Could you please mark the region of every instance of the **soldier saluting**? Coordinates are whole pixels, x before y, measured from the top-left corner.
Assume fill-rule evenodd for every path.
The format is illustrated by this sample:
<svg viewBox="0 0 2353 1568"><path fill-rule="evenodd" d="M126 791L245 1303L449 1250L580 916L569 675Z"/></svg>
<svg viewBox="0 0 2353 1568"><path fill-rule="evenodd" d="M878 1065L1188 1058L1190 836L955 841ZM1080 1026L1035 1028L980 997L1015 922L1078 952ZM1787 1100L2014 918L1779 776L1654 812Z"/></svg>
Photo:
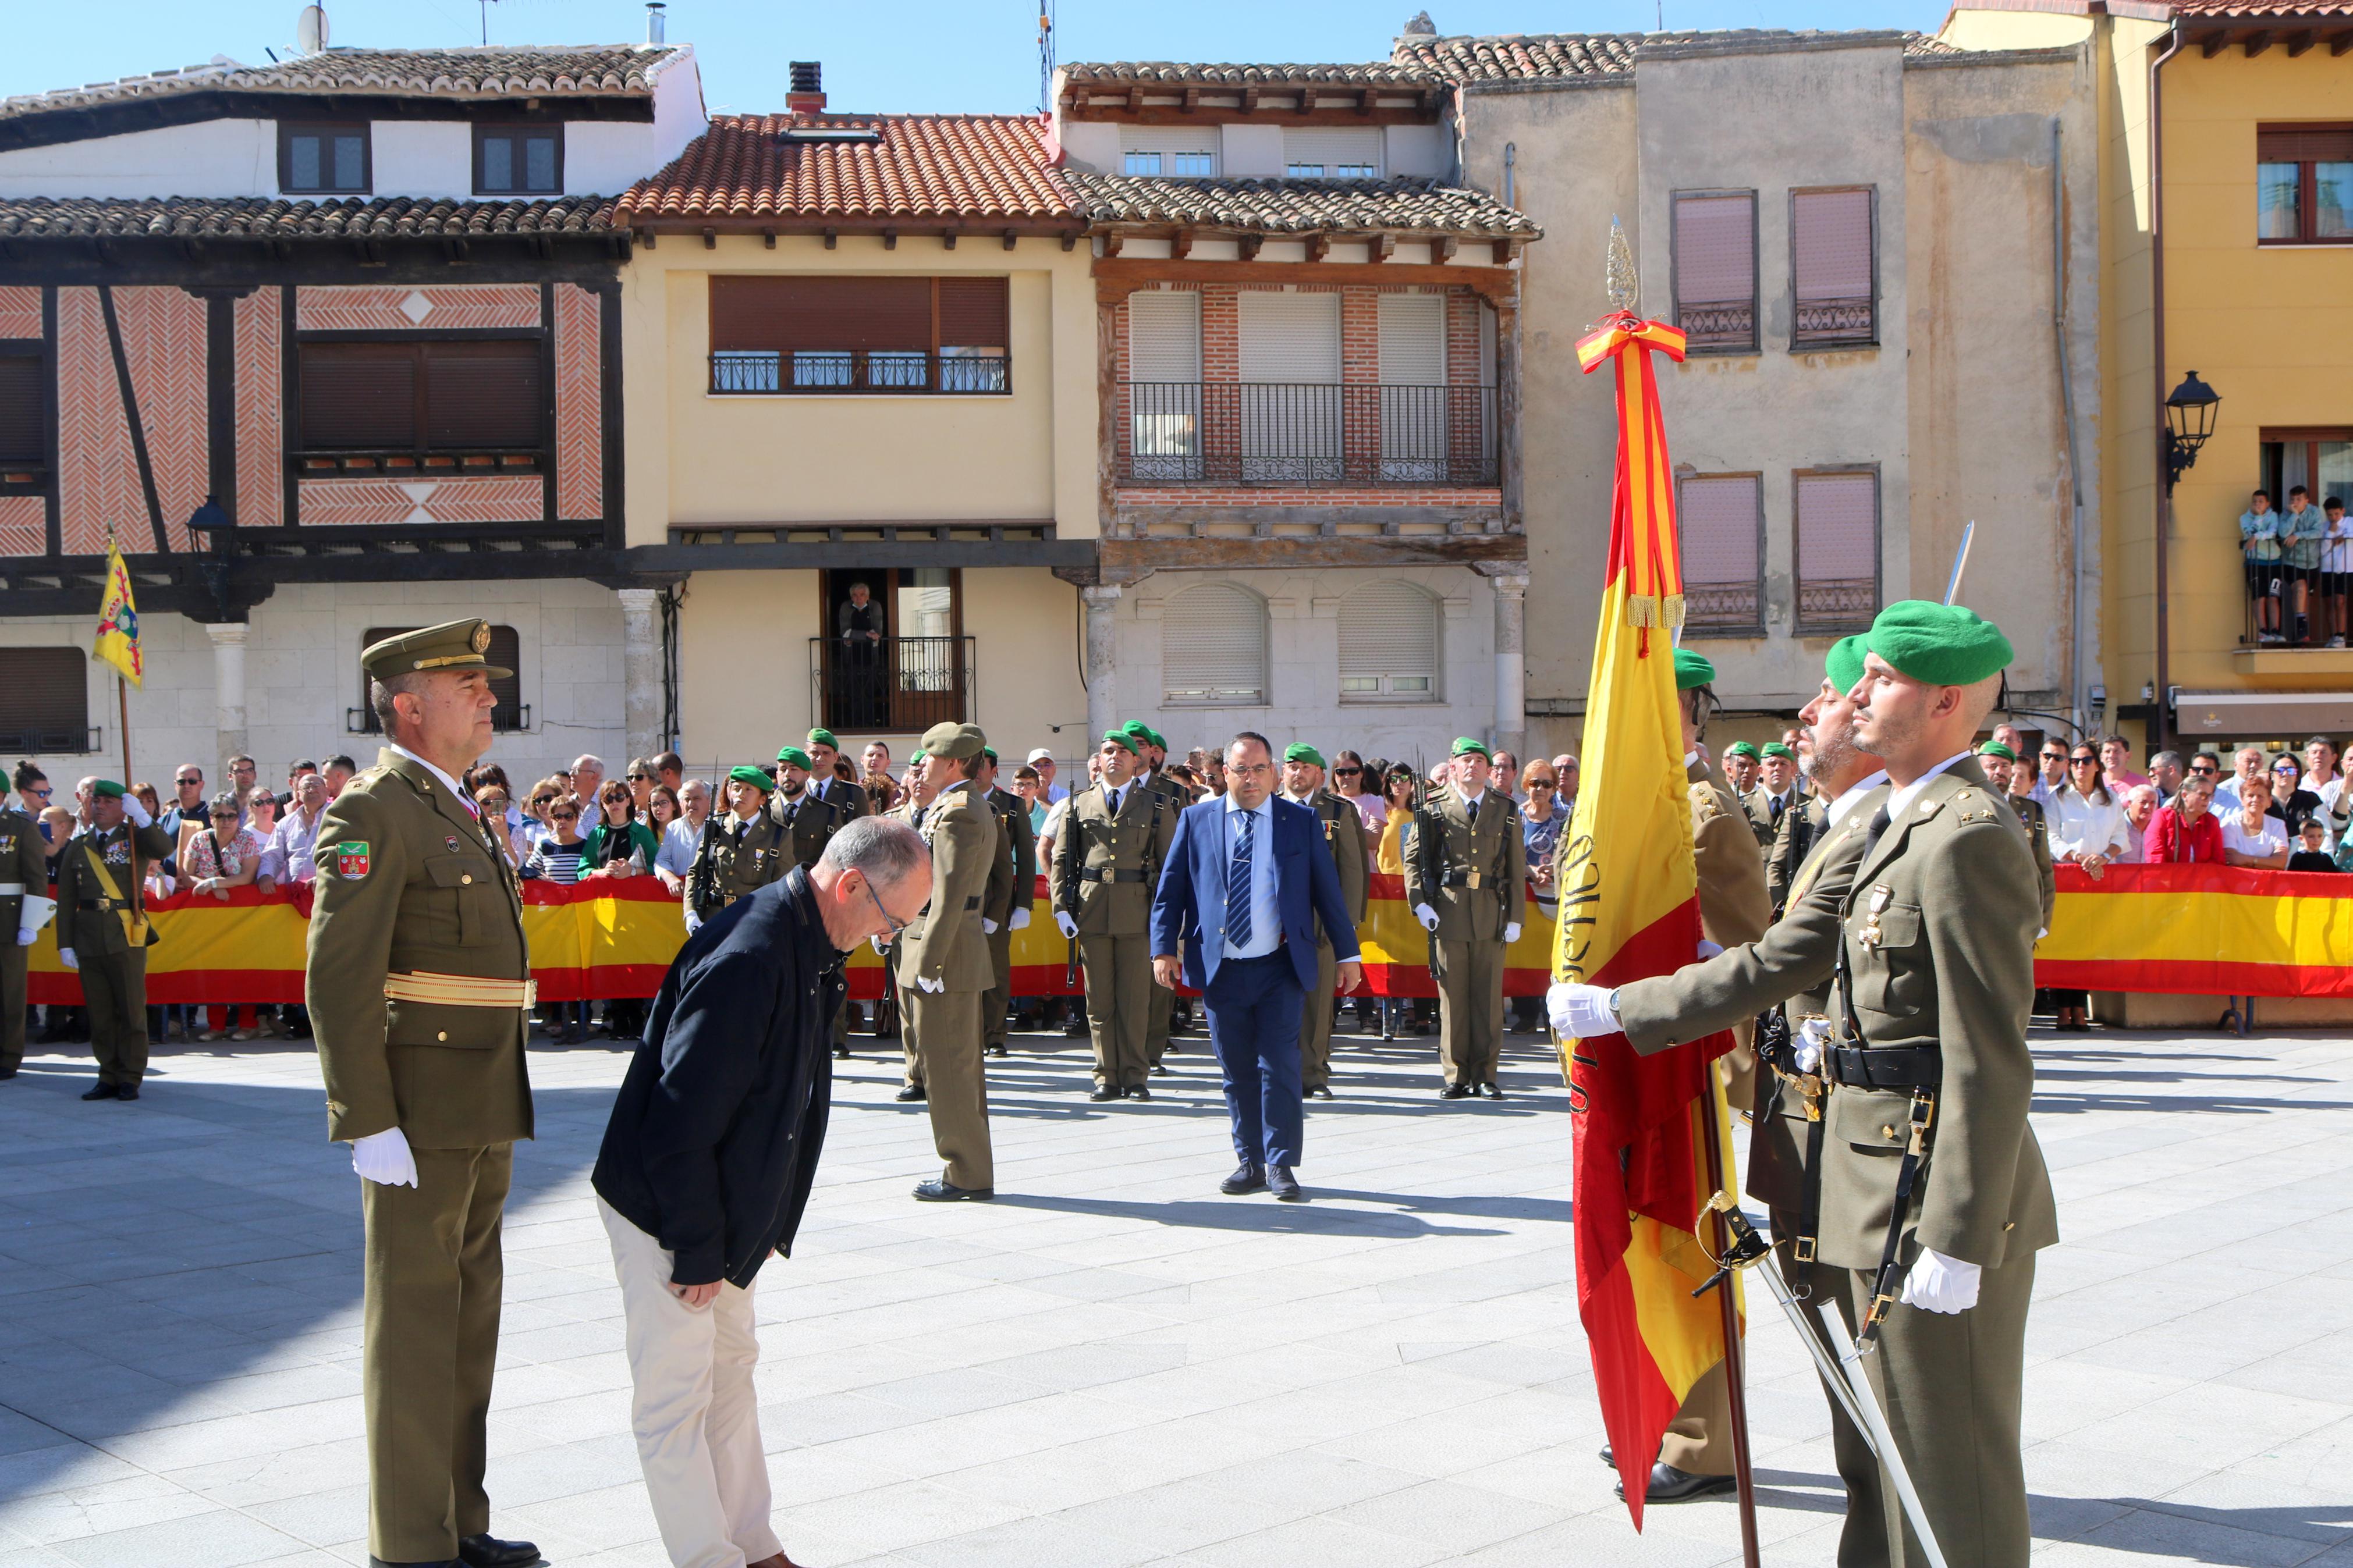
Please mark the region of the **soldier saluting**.
<svg viewBox="0 0 2353 1568"><path fill-rule="evenodd" d="M1457 1100L1483 1091L1493 1100L1503 1098L1496 1079L1504 1025L1502 999L1505 950L1519 935L1525 877L1525 835L1513 800L1487 788L1493 759L1485 744L1467 736L1453 742L1446 787L1414 811L1406 829L1403 852L1409 903L1430 937L1440 1001L1443 1099Z"/></svg>
<svg viewBox="0 0 2353 1568"><path fill-rule="evenodd" d="M1093 1101L1152 1098L1148 1087L1152 978L1149 924L1153 896L1175 834L1177 810L1136 771L1142 742L1126 729L1105 731L1099 749L1100 776L1095 785L1070 800L1054 845L1050 885L1056 921L1067 940L1077 942L1083 968L1086 1014L1095 1060Z"/></svg>
<svg viewBox="0 0 2353 1568"><path fill-rule="evenodd" d="M354 777L323 815L318 838L316 899L309 932L306 996L326 1082L331 1139L352 1142L366 1228L363 1371L370 1472L370 1552L378 1563L514 1568L539 1561L535 1545L491 1538L483 1481L502 1280L501 1226L514 1142L534 1132L523 1046L532 997L519 882L457 781L490 744L493 703L487 622L466 618L371 645L361 656L386 740L376 766Z"/></svg>

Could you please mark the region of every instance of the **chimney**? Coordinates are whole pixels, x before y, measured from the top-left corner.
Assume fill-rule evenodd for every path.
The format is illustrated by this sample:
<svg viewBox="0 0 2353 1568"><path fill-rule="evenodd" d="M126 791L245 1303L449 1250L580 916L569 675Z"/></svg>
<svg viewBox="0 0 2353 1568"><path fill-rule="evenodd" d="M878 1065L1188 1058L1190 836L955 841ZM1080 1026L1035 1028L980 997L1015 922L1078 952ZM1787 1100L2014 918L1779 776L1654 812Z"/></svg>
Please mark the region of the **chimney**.
<svg viewBox="0 0 2353 1568"><path fill-rule="evenodd" d="M649 45L660 45L666 42L666 0L649 0L647 6L647 28L646 42Z"/></svg>
<svg viewBox="0 0 2353 1568"><path fill-rule="evenodd" d="M796 114L815 114L823 112L828 100L821 87L821 61L791 61L789 65L789 88L786 102L787 111Z"/></svg>

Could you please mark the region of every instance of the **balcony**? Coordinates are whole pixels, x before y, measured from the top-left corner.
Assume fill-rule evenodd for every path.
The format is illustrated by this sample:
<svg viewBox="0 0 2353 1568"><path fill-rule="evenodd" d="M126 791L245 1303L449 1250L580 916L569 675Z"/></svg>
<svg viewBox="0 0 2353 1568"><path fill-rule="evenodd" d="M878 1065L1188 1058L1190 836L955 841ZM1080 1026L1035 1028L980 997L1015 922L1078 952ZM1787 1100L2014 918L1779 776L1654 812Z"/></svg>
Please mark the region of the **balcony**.
<svg viewBox="0 0 2353 1568"><path fill-rule="evenodd" d="M936 352L867 350L843 352L715 351L711 355L711 393L715 395L1001 395L1010 393L1009 359L1001 351L949 349Z"/></svg>
<svg viewBox="0 0 2353 1568"><path fill-rule="evenodd" d="M1499 483L1495 389L1492 386L1130 382L1120 384L1121 415L1115 472L1118 482L1138 486L1309 487L1484 487Z"/></svg>
<svg viewBox="0 0 2353 1568"><path fill-rule="evenodd" d="M1873 345L1876 342L1875 305L1872 297L1799 300L1796 305L1791 343L1793 349Z"/></svg>
<svg viewBox="0 0 2353 1568"><path fill-rule="evenodd" d="M887 637L860 644L838 637L811 637L809 643L813 710L823 714L822 725L834 729L918 733L941 721L968 721L976 674L974 637Z"/></svg>
<svg viewBox="0 0 2353 1568"><path fill-rule="evenodd" d="M1680 303L1678 310L1679 323L1685 332L1688 351L1697 353L1730 353L1755 352L1757 347L1755 302L1745 300L1700 304Z"/></svg>

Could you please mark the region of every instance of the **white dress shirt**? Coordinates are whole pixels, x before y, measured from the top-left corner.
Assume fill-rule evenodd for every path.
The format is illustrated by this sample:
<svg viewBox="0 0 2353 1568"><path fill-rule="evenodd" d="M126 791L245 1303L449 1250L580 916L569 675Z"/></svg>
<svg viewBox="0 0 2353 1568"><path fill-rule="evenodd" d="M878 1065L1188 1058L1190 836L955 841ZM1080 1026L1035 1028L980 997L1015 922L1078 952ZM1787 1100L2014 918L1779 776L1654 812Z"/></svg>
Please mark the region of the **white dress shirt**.
<svg viewBox="0 0 2353 1568"><path fill-rule="evenodd" d="M1273 842L1274 816L1270 797L1246 815L1229 794L1224 798L1224 853L1220 860L1220 879L1214 893L1222 921L1231 863L1242 834L1240 820L1245 815L1252 819L1251 834L1250 941L1245 947L1227 939L1222 955L1228 959L1251 959L1271 954L1282 940Z"/></svg>
<svg viewBox="0 0 2353 1568"><path fill-rule="evenodd" d="M1865 794L1888 781L1884 768L1875 771L1845 791L1826 808L1826 830L1838 826Z"/></svg>
<svg viewBox="0 0 2353 1568"><path fill-rule="evenodd" d="M2121 803L2112 791L2104 791L2105 800L2094 800L2070 785L2057 792L2055 805L2049 810L2046 824L2050 849L2055 860L2072 855L2080 859L2096 856L2112 860L2121 854L2132 831Z"/></svg>
<svg viewBox="0 0 2353 1568"><path fill-rule="evenodd" d="M1968 751L1964 751L1944 760L1911 784L1895 790L1886 805L1891 821L1901 816L1916 799L1928 783L1973 753Z"/></svg>
<svg viewBox="0 0 2353 1568"><path fill-rule="evenodd" d="M419 764L448 789L453 798L479 817L480 814L471 798L456 779L426 759L396 743L388 743L386 748Z"/></svg>

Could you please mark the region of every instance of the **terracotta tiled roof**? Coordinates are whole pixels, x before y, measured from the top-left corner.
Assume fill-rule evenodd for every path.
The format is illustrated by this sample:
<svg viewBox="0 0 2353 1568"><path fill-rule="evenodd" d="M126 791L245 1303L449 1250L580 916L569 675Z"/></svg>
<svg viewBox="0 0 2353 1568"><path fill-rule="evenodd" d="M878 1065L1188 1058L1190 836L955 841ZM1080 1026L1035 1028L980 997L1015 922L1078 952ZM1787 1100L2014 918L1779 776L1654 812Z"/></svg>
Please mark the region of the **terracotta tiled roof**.
<svg viewBox="0 0 2353 1568"><path fill-rule="evenodd" d="M272 64L245 65L220 56L206 64L0 100L0 120L139 100L219 91L305 94L343 93L472 100L509 97L622 97L649 95L660 67L688 52L679 45L546 47L430 49L332 48Z"/></svg>
<svg viewBox="0 0 2353 1568"><path fill-rule="evenodd" d="M1074 217L1074 209L1051 166L1054 155L1043 123L1037 116L867 116L775 114L718 117L670 166L631 187L617 203L614 222L624 225L720 221L815 224L824 220L947 219L1038 221Z"/></svg>
<svg viewBox="0 0 2353 1568"><path fill-rule="evenodd" d="M81 237L185 237L322 239L441 237L458 238L542 234L596 234L609 231L609 197L583 196L537 201L471 201L386 197L334 201L282 200L264 197L118 199L0 198L0 238Z"/></svg>
<svg viewBox="0 0 2353 1568"><path fill-rule="evenodd" d="M1395 62L1451 83L1626 76L1634 72L1638 49L1695 47L1803 47L1810 45L1833 45L1868 35L1822 31L1721 29L1671 32L1528 35L1435 37L1409 35L1397 41ZM1925 34L1902 34L1906 56L1962 52Z"/></svg>
<svg viewBox="0 0 2353 1568"><path fill-rule="evenodd" d="M1542 230L1527 217L1477 191L1441 185L1433 180L1401 177L1373 181L1268 179L1183 179L1126 176L1063 171L1061 178L1077 193L1084 214L1092 225L1225 228L1270 234L1419 233L1519 238L1539 238Z"/></svg>
<svg viewBox="0 0 2353 1568"><path fill-rule="evenodd" d="M2255 20L2276 17L2291 17L2300 19L2353 19L2353 0L2174 0L2172 9L2178 16L2193 19L2214 18Z"/></svg>
<svg viewBox="0 0 2353 1568"><path fill-rule="evenodd" d="M1074 83L1163 83L1176 85L1257 86L1293 87L1303 83L1327 83L1335 85L1422 87L1431 84L1421 71L1399 62L1297 64L1293 63L1217 63L1148 61L1145 62L1080 62L1062 67L1066 80Z"/></svg>

